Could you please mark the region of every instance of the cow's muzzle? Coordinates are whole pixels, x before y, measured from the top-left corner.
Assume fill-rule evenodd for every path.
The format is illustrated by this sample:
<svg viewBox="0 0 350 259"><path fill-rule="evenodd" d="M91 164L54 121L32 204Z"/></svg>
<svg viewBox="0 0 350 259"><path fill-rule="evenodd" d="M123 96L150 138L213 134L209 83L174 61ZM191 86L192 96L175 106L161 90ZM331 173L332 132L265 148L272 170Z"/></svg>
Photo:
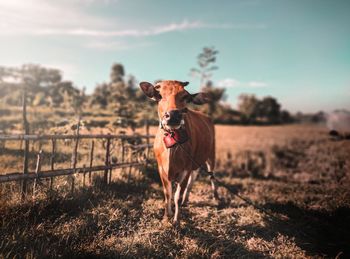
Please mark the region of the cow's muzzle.
<svg viewBox="0 0 350 259"><path fill-rule="evenodd" d="M179 110L175 109L177 110L172 110L165 112L165 113L162 119L162 124L170 129L177 129L181 127L184 122L183 117L183 113L187 111L183 110Z"/></svg>

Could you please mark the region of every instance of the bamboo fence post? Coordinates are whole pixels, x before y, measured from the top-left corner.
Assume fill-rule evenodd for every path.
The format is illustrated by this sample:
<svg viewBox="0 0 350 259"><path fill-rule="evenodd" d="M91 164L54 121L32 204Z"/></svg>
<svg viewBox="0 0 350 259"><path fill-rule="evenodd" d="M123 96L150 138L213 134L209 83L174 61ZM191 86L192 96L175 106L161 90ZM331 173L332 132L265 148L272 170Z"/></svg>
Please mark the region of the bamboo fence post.
<svg viewBox="0 0 350 259"><path fill-rule="evenodd" d="M41 149L37 155L37 159L35 173L37 177L38 177L39 174L41 169L41 160L43 151ZM36 190L36 186L37 184L38 178L37 178L34 179L33 188L33 199L35 199Z"/></svg>
<svg viewBox="0 0 350 259"><path fill-rule="evenodd" d="M125 159L125 141L123 138L121 141L122 148L121 157L121 163L124 163ZM124 173L124 167L121 171L121 174L123 177Z"/></svg>
<svg viewBox="0 0 350 259"><path fill-rule="evenodd" d="M149 150L150 150L149 146L150 142L149 135L150 131L149 130L149 123L147 119L146 121L146 137L147 135L146 140L147 145L146 156L146 166L147 168L149 157Z"/></svg>
<svg viewBox="0 0 350 259"><path fill-rule="evenodd" d="M94 148L94 142L95 144L94 140L91 141L90 156L90 161L89 165L90 169L92 168L93 164ZM89 183L90 185L92 181L91 176L91 171L89 171Z"/></svg>
<svg viewBox="0 0 350 259"><path fill-rule="evenodd" d="M112 162L112 158L111 155L113 151L113 146L112 144L112 149L110 149L109 154L109 162L108 160L109 164L108 165L110 166ZM109 170L109 179L108 181L109 185L111 183L112 175L112 166Z"/></svg>
<svg viewBox="0 0 350 259"><path fill-rule="evenodd" d="M110 168L109 171L109 185L112 181L112 168ZM111 163L112 162L108 163L111 164Z"/></svg>
<svg viewBox="0 0 350 259"><path fill-rule="evenodd" d="M130 162L130 164L133 160L134 151L129 145L128 154L128 162ZM128 176L127 183L129 184L131 179L132 167L133 166L130 166L128 172Z"/></svg>
<svg viewBox="0 0 350 259"><path fill-rule="evenodd" d="M85 183L86 173L86 166L87 165L83 164L83 187L85 187Z"/></svg>
<svg viewBox="0 0 350 259"><path fill-rule="evenodd" d="M52 145L52 149L51 153L50 162L51 169L53 172L54 168L55 161L56 145L56 140L54 139L51 140ZM51 177L50 180L50 191L52 191L53 187L54 177Z"/></svg>
<svg viewBox="0 0 350 259"><path fill-rule="evenodd" d="M77 155L79 140L80 122L80 117L78 121L76 135L75 144L72 157L72 164L73 172L71 176L70 175L71 181L71 191L73 194L74 190L75 180L75 175L74 175L76 171L77 159Z"/></svg>
<svg viewBox="0 0 350 259"><path fill-rule="evenodd" d="M125 161L126 148L125 143L125 139L122 139L122 163L126 162Z"/></svg>
<svg viewBox="0 0 350 259"><path fill-rule="evenodd" d="M150 134L149 126L149 122L150 121L146 120L146 145L147 143L146 152L146 159L144 168L145 170L146 171L149 165L149 157L150 149L149 147L150 143L149 134L150 136L149 132Z"/></svg>
<svg viewBox="0 0 350 259"><path fill-rule="evenodd" d="M43 146L42 140L39 140L38 143L38 150L41 150L42 148L42 144Z"/></svg>
<svg viewBox="0 0 350 259"><path fill-rule="evenodd" d="M128 176L127 182L129 185L131 178L131 174L132 166L129 167Z"/></svg>
<svg viewBox="0 0 350 259"><path fill-rule="evenodd" d="M23 94L23 103L22 114L23 120L24 134L27 135L29 134L29 125L27 119L27 89L26 85L24 85ZM25 140L24 154L23 165L23 174L28 174L28 169L29 149L29 140ZM23 200L25 197L27 193L27 181L25 178L22 182L21 191L21 199Z"/></svg>
<svg viewBox="0 0 350 259"><path fill-rule="evenodd" d="M110 144L110 138L107 138L106 150L105 161L105 166L109 166ZM104 171L104 183L107 184L108 182L108 171L110 171L106 168Z"/></svg>

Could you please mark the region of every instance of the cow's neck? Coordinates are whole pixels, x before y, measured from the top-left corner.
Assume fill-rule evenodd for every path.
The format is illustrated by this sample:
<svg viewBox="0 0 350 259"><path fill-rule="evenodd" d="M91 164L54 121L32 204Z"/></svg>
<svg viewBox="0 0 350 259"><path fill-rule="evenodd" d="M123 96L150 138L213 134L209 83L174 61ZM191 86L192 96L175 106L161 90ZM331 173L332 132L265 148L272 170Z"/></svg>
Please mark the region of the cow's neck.
<svg viewBox="0 0 350 259"><path fill-rule="evenodd" d="M179 180L181 173L187 168L191 167L191 161L188 155L188 152L191 152L192 146L190 138L188 136L186 141L180 141L184 143L181 144L174 142L171 143L175 144L171 147L167 148L164 139L168 137L168 140L172 140L170 135L172 132L164 128L160 127L160 131L162 135L163 141L164 146L163 155L164 160L163 169L168 175L169 180ZM190 126L188 123L188 118L184 118L184 123L181 128L176 130L177 133L184 132L189 136L190 132ZM188 151L184 153L184 149Z"/></svg>

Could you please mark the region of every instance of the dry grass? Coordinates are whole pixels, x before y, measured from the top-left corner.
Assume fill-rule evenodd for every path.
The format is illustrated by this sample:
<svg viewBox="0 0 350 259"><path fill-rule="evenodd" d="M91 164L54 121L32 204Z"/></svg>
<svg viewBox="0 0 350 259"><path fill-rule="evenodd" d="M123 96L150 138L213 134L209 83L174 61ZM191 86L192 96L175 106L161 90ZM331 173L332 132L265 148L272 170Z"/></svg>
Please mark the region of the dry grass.
<svg viewBox="0 0 350 259"><path fill-rule="evenodd" d="M209 180L202 175L195 184L189 206L183 209L181 225L177 228L161 222L163 195L154 166L132 174L132 181L127 185L127 172L116 171L113 183L106 187L100 185L97 178L91 186L78 189L74 195L61 191L48 198L44 188L36 201L29 201L24 204L13 202L1 206L0 220L0 257L91 257L209 257L258 258L263 257L286 258L334 257L339 254L342 258L350 257L350 192L349 188L350 168L348 156L350 149L350 141L334 141L328 137L325 130L319 127L294 125L273 127L245 127L217 126L217 144L218 178L225 183L228 189L220 187L219 191L225 202L219 204L211 199ZM250 199L268 211L268 214L258 210L237 198L233 193L239 193ZM4 160L1 154L0 161L11 161L11 155ZM56 184L62 184L66 178L62 177ZM9 197L3 191L2 196Z"/></svg>

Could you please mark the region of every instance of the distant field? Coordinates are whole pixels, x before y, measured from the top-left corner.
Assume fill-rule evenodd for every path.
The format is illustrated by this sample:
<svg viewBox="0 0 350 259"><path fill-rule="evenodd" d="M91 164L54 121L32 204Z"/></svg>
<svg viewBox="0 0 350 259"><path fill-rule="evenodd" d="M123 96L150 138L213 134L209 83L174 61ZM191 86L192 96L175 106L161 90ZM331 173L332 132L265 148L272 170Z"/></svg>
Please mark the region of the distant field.
<svg viewBox="0 0 350 259"><path fill-rule="evenodd" d="M114 257L118 256L141 257L214 257L258 258L262 257L285 258L341 257L350 258L350 159L350 141L333 140L327 134L327 130L320 126L300 125L256 127L227 126L217 125L216 129L217 151L217 175L231 190L220 187L219 191L225 202L219 205L211 199L210 186L207 176L200 176L194 187L189 206L183 210L181 225L177 228L161 223L163 195L154 165L140 172L133 171L131 182L127 184L127 172L115 171L114 183L103 188L97 183L77 190L73 196L59 191L54 198L49 199L44 195L38 197L37 201L20 205L17 201L4 203L4 198L15 198L7 193L12 189L17 189L13 183L2 188L0 212L0 257L30 257L63 256L76 257L93 256ZM0 172L21 169L17 143L7 143L0 155ZM234 196L235 191L248 198L273 214L277 218L272 218ZM62 166L70 161L69 147L62 144ZM67 178L63 177L55 184L64 185ZM156 132L156 127L151 127L151 133ZM34 153L39 147L33 146ZM85 160L82 154L81 163Z"/></svg>

